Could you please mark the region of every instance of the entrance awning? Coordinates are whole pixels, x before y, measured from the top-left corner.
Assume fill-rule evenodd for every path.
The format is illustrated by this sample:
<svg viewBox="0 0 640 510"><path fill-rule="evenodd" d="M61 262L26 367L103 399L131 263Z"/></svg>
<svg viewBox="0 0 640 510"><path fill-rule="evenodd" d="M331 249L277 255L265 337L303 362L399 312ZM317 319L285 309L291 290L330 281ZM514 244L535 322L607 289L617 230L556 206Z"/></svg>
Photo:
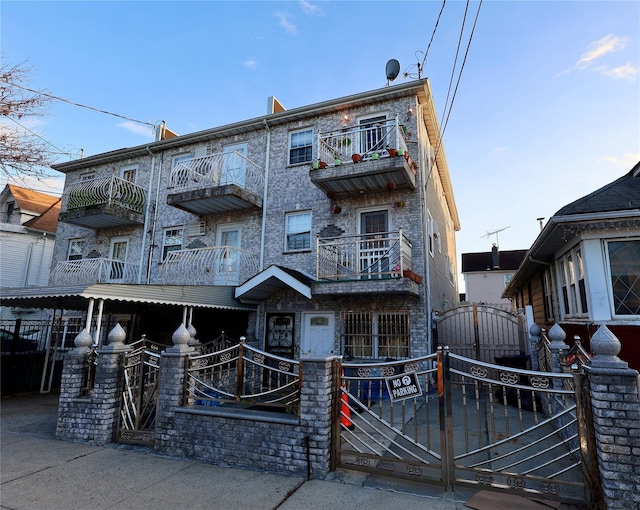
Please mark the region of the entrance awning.
<svg viewBox="0 0 640 510"><path fill-rule="evenodd" d="M301 272L280 266L272 265L250 279L240 286L235 289L235 297L243 303L257 303L263 301L276 292L284 288L288 287L298 292L308 299L311 299L311 284L314 280L309 276Z"/></svg>
<svg viewBox="0 0 640 510"><path fill-rule="evenodd" d="M142 303L158 305L188 306L198 308L238 310L255 310L254 306L243 304L234 297L234 286L204 286L152 285L120 284L92 284L87 285L60 287L33 287L17 289L9 289L5 288L0 290L0 305L14 307L86 310L88 300L92 298L130 303Z"/></svg>

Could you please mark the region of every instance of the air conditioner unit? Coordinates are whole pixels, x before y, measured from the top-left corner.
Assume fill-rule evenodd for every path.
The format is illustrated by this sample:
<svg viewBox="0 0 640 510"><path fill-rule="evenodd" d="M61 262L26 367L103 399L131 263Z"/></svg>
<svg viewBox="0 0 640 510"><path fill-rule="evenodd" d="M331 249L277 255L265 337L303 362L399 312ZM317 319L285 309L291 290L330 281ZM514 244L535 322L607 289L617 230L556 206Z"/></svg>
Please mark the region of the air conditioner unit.
<svg viewBox="0 0 640 510"><path fill-rule="evenodd" d="M203 219L202 221L194 222L187 224L187 233L188 237L201 236L205 235L206 229L206 223Z"/></svg>

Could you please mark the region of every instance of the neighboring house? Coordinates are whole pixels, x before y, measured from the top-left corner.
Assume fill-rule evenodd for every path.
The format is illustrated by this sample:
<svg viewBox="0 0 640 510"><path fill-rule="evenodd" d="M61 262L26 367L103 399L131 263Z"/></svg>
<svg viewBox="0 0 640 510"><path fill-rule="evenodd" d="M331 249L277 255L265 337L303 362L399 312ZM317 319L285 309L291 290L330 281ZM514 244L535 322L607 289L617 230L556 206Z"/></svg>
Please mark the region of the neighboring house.
<svg viewBox="0 0 640 510"><path fill-rule="evenodd" d="M466 292L466 302L496 306L508 310L514 309L512 301L502 297L503 292L524 258L526 250L514 250L500 251L494 244L491 252L466 253L462 255L462 273L464 277Z"/></svg>
<svg viewBox="0 0 640 510"><path fill-rule="evenodd" d="M455 233L460 225L429 82L421 80L287 110L270 97L268 115L231 124L55 165L54 169L67 174L50 287L3 297L9 301L87 310L101 340L117 321L125 327L130 341L145 333L151 339L168 343L181 321L195 326L198 340L207 341L222 332L237 338L243 336L267 351L286 357L335 354L371 359L404 358L431 353L431 311L457 305Z"/></svg>
<svg viewBox="0 0 640 510"><path fill-rule="evenodd" d="M532 305L535 323L546 329L557 322L567 333L567 342L572 343L574 335L578 335L586 346L599 325L605 324L622 343L620 357L636 369L640 369L640 162L627 174L605 186L561 208L549 221L528 251L525 259L505 290L504 296L515 299L517 306Z"/></svg>
<svg viewBox="0 0 640 510"><path fill-rule="evenodd" d="M61 202L60 198L11 184L7 184L0 195L0 278L0 287L19 288L47 285L52 259ZM36 319L42 318L42 310L30 308L14 308L2 306L0 312L0 319L13 319L17 318Z"/></svg>

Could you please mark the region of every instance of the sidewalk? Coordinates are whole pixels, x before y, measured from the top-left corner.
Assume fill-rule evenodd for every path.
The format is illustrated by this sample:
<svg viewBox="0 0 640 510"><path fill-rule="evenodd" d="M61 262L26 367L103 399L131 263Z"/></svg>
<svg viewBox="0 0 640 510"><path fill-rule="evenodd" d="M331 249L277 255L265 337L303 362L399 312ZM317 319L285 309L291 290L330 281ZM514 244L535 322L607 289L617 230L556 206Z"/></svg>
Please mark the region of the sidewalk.
<svg viewBox="0 0 640 510"><path fill-rule="evenodd" d="M123 445L97 447L55 440L57 394L6 398L1 400L0 508L13 510L56 509L73 510L125 509L129 510L196 509L257 509L308 510L386 509L390 508L448 510L468 509L464 504L477 491L467 490L446 493L437 486L392 480L351 471L340 471L331 474L331 480L311 480L174 459L155 455L151 451Z"/></svg>

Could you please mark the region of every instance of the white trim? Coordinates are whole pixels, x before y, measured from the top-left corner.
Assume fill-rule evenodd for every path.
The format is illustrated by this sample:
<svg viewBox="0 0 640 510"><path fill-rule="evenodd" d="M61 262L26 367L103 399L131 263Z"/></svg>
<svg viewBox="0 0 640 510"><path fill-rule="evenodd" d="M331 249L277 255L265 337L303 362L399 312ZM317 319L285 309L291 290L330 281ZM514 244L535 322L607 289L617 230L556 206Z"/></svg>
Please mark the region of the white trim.
<svg viewBox="0 0 640 510"><path fill-rule="evenodd" d="M235 289L235 297L238 299L260 285L266 282L270 279L275 279L280 281L284 285L288 286L308 299L311 299L311 287L304 284L278 267L276 266L271 266L266 269Z"/></svg>

